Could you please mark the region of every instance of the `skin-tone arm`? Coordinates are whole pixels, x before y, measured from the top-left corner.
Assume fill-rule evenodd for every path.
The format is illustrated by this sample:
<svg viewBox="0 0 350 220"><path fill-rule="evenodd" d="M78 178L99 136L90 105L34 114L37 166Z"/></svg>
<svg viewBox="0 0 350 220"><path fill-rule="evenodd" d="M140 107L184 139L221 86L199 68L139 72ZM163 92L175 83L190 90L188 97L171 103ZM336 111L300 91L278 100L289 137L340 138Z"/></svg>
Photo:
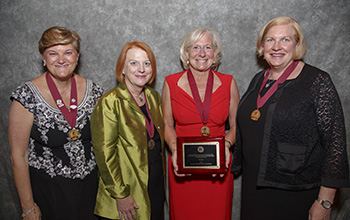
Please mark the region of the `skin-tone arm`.
<svg viewBox="0 0 350 220"><path fill-rule="evenodd" d="M315 201L309 211L309 220L328 220L330 219L331 209L326 209L317 201ZM337 189L323 186L321 186L320 189L318 197L323 200L327 200L331 202L333 205L336 192Z"/></svg>
<svg viewBox="0 0 350 220"><path fill-rule="evenodd" d="M230 90L230 97L229 116L229 121L230 129L227 133L225 137L225 153L226 159L225 161L226 169L228 169L230 161L231 158L229 149L235 141L236 129L236 114L239 102L239 93L237 85L234 79L233 78L231 83Z"/></svg>
<svg viewBox="0 0 350 220"><path fill-rule="evenodd" d="M174 170L175 175L178 176L186 176L183 174L178 174L177 157L177 153L176 148L177 144L176 139L177 138L174 126L174 122L171 103L169 86L168 85L166 81L164 81L164 83L162 93L162 104L164 120L164 126L165 124L164 132L165 140L169 147L171 152L171 159Z"/></svg>
<svg viewBox="0 0 350 220"><path fill-rule="evenodd" d="M41 219L41 213L39 207L34 205L34 201L31 186L29 173L28 160L28 147L31 129L33 124L33 114L26 109L17 101L13 101L9 113L8 136L11 153L11 159L14 179L20 200L22 208L23 214L35 207L35 209L22 219L33 220Z"/></svg>

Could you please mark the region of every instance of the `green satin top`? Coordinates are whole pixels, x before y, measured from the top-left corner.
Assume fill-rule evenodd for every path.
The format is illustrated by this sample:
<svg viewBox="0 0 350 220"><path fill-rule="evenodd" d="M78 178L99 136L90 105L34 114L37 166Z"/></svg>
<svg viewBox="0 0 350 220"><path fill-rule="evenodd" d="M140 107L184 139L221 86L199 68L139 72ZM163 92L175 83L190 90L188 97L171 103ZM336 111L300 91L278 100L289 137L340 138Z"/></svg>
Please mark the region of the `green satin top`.
<svg viewBox="0 0 350 220"><path fill-rule="evenodd" d="M138 220L149 220L151 215L150 201L148 194L148 160L147 137L145 119L140 109L130 94L124 83L119 83L118 86L109 91L101 97L92 114L91 119L91 128L93 148L99 172L99 184L95 209L95 214L110 219L119 219L115 198L122 198L131 195L139 207L136 211ZM146 85L145 90L145 96L147 100L151 117L162 141L162 154L164 154L164 125L161 104L161 99L159 93Z"/></svg>

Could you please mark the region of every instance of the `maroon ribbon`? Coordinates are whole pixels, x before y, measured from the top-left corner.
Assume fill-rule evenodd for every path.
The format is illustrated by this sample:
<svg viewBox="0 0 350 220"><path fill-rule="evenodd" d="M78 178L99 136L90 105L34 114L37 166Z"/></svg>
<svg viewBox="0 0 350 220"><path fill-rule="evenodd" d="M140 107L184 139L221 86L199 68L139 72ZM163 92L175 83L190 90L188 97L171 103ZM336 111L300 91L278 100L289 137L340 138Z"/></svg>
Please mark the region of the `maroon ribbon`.
<svg viewBox="0 0 350 220"><path fill-rule="evenodd" d="M197 109L199 113L204 124L207 124L209 115L211 100L212 97L213 83L214 78L212 70L209 71L209 76L208 76L206 88L204 102L202 103L199 95L198 88L195 81L194 77L190 69L188 69L187 74L187 76L191 90L194 99L196 104Z"/></svg>
<svg viewBox="0 0 350 220"><path fill-rule="evenodd" d="M278 84L281 84L285 82L285 81L295 69L299 62L300 61L293 61L289 66L277 80L272 86L264 95L262 98L261 95L260 96L262 90L266 84L268 80L268 76L270 71L270 68L268 69L266 73L262 84L258 95L257 102L257 107L258 109L262 107L266 102L275 92L278 88Z"/></svg>
<svg viewBox="0 0 350 220"><path fill-rule="evenodd" d="M146 95L145 96L145 101L147 113L149 117L150 121L150 123L147 119L147 118L143 112L140 107L139 107L145 119L146 127L146 129L149 135L149 136L151 140L154 136L154 124L150 114L148 105ZM135 101L136 105L137 103L137 101L136 100L130 91L129 92Z"/></svg>
<svg viewBox="0 0 350 220"><path fill-rule="evenodd" d="M77 95L76 82L73 73L71 80L71 86L70 105L70 109L68 109L65 105L61 96L52 78L50 75L50 73L46 72L46 80L50 91L55 101L57 106L63 115L66 120L73 129L76 123L77 111Z"/></svg>

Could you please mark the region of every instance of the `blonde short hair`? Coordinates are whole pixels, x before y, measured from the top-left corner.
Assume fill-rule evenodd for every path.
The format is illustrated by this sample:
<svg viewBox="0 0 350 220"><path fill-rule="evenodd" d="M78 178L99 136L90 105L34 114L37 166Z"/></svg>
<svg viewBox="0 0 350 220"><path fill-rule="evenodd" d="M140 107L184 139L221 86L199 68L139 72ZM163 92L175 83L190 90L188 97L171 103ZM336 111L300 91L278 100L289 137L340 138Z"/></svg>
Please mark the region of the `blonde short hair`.
<svg viewBox="0 0 350 220"><path fill-rule="evenodd" d="M212 43L215 53L214 62L211 68L214 70L216 70L219 64L222 57L222 53L221 52L222 48L221 41L218 34L214 31L211 29L207 27L199 27L201 28L196 28L192 30L186 34L182 41L182 44L180 50L180 58L184 69L188 69L189 68L189 64L187 62L187 58L186 53L189 47L193 45L197 40L201 38L204 34L208 34L211 38L212 39Z"/></svg>
<svg viewBox="0 0 350 220"><path fill-rule="evenodd" d="M306 52L306 43L304 37L304 35L299 24L293 19L289 17L278 17L271 20L263 27L259 33L257 40L257 55L260 57L264 55L264 43L265 37L268 32L272 27L282 25L289 25L293 28L294 32L294 37L297 43L296 51L295 56L292 60L299 60L303 58L305 56Z"/></svg>
<svg viewBox="0 0 350 220"><path fill-rule="evenodd" d="M80 51L80 43L81 39L80 37L75 31L67 29L68 28L58 26L54 26L44 31L40 40L39 41L39 50L40 54L43 54L46 49L53 46L57 45L61 45L72 44L76 50L79 55Z"/></svg>

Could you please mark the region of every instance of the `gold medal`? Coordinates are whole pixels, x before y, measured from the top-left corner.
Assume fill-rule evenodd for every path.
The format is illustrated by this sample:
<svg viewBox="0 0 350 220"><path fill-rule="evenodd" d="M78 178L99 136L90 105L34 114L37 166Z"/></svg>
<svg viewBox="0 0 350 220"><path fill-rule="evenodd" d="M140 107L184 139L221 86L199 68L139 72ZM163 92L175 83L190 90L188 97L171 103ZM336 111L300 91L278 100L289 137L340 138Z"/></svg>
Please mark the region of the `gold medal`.
<svg viewBox="0 0 350 220"><path fill-rule="evenodd" d="M210 131L209 127L208 127L204 125L201 129L201 132L202 136L209 136L210 135Z"/></svg>
<svg viewBox="0 0 350 220"><path fill-rule="evenodd" d="M74 141L78 139L79 137L79 132L73 128L73 129L69 131L68 135L70 139L70 140Z"/></svg>
<svg viewBox="0 0 350 220"><path fill-rule="evenodd" d="M148 143L148 147L151 151L155 146L155 141L152 139L150 139Z"/></svg>
<svg viewBox="0 0 350 220"><path fill-rule="evenodd" d="M261 113L260 113L259 109L254 110L251 114L251 118L252 120L257 121L260 117Z"/></svg>

